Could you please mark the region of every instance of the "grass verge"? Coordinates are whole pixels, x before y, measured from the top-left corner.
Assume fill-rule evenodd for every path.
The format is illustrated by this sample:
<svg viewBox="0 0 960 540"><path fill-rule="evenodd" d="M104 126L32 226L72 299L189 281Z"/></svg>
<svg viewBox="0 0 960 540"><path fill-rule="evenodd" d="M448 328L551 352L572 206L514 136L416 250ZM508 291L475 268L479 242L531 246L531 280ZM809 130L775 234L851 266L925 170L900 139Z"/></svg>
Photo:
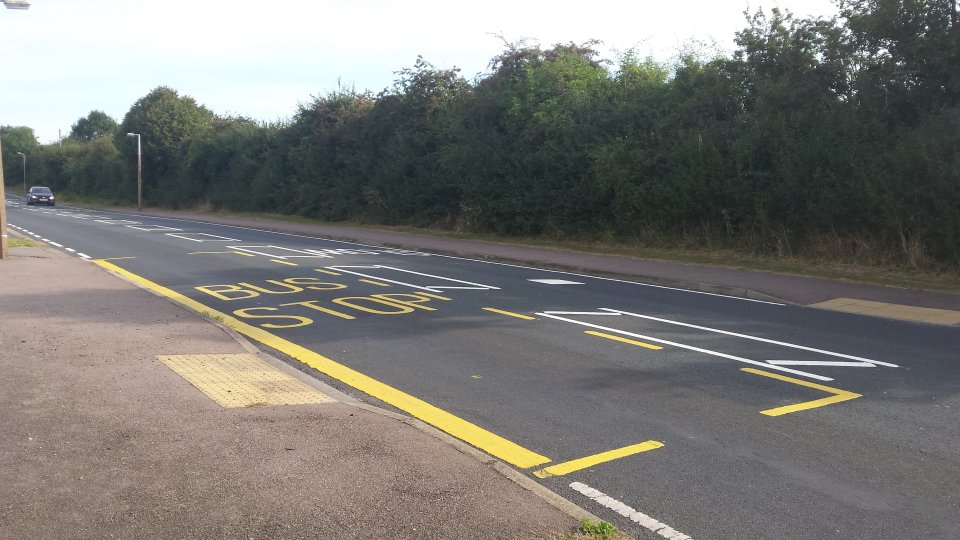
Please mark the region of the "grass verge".
<svg viewBox="0 0 960 540"><path fill-rule="evenodd" d="M39 244L29 239L17 237L9 237L8 247L12 248L17 247L38 247Z"/></svg>

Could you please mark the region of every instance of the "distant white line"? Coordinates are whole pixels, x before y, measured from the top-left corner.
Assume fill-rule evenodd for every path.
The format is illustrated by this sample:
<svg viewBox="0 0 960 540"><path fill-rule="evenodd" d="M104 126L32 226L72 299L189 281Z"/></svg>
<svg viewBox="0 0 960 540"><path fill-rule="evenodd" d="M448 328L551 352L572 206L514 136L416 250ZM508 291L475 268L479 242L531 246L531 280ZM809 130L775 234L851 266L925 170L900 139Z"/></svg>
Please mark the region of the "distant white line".
<svg viewBox="0 0 960 540"><path fill-rule="evenodd" d="M598 308L604 311L635 317L702 330L778 345L852 360L859 362L863 362L890 367L899 367L898 365L856 356L843 354L825 350L772 340L764 338L706 327L644 315L618 310L606 308ZM830 365L828 364L794 364L797 365Z"/></svg>
<svg viewBox="0 0 960 540"><path fill-rule="evenodd" d="M69 247L65 248L63 248L67 251L71 252L75 252L75 250L71 248L67 248Z"/></svg>
<svg viewBox="0 0 960 540"><path fill-rule="evenodd" d="M54 246L62 248L63 246L61 244L54 242L50 241L49 243Z"/></svg>
<svg viewBox="0 0 960 540"><path fill-rule="evenodd" d="M431 253L430 255L438 257L530 270L608 281L694 294L704 295L778 306L785 306L786 304L709 292L686 289L591 275L565 271L547 269L492 261L480 259ZM377 249L384 249L383 246L331 239L325 237L275 231L204 221L157 216L149 216L155 219L208 225L243 230L314 240L318 240ZM109 212L118 215L129 215L119 212Z"/></svg>
<svg viewBox="0 0 960 540"><path fill-rule="evenodd" d="M776 365L803 366L816 366L839 367L876 367L875 363L869 362L832 361L811 361L789 360L767 360L768 363Z"/></svg>
<svg viewBox="0 0 960 540"><path fill-rule="evenodd" d="M576 491L593 500L599 504L648 529L669 540L693 540L690 536L681 533L644 513L634 509L619 501L585 484L578 482L573 482L569 486Z"/></svg>
<svg viewBox="0 0 960 540"><path fill-rule="evenodd" d="M78 253L79 256L85 259L91 259L91 257L83 253Z"/></svg>
<svg viewBox="0 0 960 540"><path fill-rule="evenodd" d="M42 238L41 240L45 242L50 243L51 241L47 238Z"/></svg>

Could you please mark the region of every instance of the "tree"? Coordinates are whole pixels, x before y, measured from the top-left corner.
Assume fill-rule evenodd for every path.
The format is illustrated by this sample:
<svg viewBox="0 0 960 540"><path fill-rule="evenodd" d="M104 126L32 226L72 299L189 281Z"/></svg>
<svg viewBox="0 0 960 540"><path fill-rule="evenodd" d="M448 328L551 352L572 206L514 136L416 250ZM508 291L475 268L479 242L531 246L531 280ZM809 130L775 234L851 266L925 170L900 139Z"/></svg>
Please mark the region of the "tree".
<svg viewBox="0 0 960 540"><path fill-rule="evenodd" d="M116 121L105 113L98 110L93 110L85 117L80 118L71 128L70 137L83 141L91 141L98 138L110 135L114 135L117 131L118 125Z"/></svg>
<svg viewBox="0 0 960 540"><path fill-rule="evenodd" d="M0 140L2 140L2 153L4 180L6 185L19 185L23 177L22 158L16 154L19 152L31 156L39 146L34 135L33 129L25 126L16 127L3 125L0 129Z"/></svg>
<svg viewBox="0 0 960 540"><path fill-rule="evenodd" d="M172 188L176 179L182 148L185 144L210 132L214 118L213 113L188 96L181 97L174 89L162 86L155 89L135 103L125 116L115 137L116 146L123 154L134 155L136 151L136 141L127 137L126 133L137 133L141 135L144 187L153 186L153 197L149 196L145 190L145 198L162 203L169 202L177 193Z"/></svg>

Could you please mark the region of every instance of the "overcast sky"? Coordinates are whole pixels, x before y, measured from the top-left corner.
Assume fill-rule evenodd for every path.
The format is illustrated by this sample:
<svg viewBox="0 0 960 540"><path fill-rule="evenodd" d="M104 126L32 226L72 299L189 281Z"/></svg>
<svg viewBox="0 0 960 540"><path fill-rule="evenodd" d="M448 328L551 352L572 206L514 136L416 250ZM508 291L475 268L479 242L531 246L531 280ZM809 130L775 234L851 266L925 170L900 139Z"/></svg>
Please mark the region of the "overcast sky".
<svg viewBox="0 0 960 540"><path fill-rule="evenodd" d="M0 125L31 126L42 143L54 142L60 129L66 136L73 123L93 110L102 110L120 122L133 103L157 86L166 85L221 114L241 115L267 121L290 118L299 104L335 89L339 80L348 86L377 92L391 85L395 71L412 66L418 54L439 68L457 66L468 79L487 70L488 61L502 50L499 33L511 41L529 37L542 45L592 39L604 41L604 57L614 58L613 51L634 48L642 55L666 61L691 39L715 44L723 50L731 51L735 32L745 26L744 9L782 7L798 15L832 16L838 11L832 0L689 0L685 2L622 0L563 1L499 0L465 3L453 1L201 0L31 0L30 11L0 9Z"/></svg>

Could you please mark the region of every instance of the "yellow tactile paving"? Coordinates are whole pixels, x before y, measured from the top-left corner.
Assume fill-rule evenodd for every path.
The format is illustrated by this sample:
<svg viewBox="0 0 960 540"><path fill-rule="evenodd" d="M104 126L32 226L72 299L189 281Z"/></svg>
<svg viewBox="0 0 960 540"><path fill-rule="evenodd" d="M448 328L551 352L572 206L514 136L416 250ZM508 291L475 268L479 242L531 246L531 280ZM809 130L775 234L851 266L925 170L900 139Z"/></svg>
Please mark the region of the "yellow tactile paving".
<svg viewBox="0 0 960 540"><path fill-rule="evenodd" d="M809 305L811 307L890 318L944 325L960 325L960 311L910 306L847 298L837 298L828 301Z"/></svg>
<svg viewBox="0 0 960 540"><path fill-rule="evenodd" d="M251 354L196 354L192 355L159 355L158 359L222 406L227 408L324 403L335 401L325 394L286 374Z"/></svg>

